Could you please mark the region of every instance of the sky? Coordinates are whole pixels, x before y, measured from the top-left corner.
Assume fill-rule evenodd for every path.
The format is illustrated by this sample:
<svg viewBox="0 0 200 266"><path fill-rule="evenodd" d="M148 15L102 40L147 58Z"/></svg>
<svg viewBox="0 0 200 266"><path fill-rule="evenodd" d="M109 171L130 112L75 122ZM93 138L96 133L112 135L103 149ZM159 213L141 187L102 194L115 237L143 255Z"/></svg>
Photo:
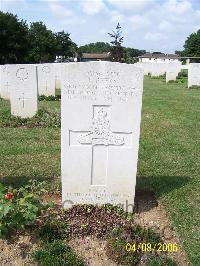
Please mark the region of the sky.
<svg viewBox="0 0 200 266"><path fill-rule="evenodd" d="M133 48L142 49L150 52L157 51L168 53L173 53L177 50L182 50L186 39L190 34L200 29L200 0L0 0L0 11L9 12L17 15L19 19L24 19L28 23L38 21L43 21L49 29L55 32L64 30L69 33L72 40L78 45L82 45L99 41L109 42L112 40L107 33L115 29L118 21L122 28L124 39L124 46Z"/></svg>

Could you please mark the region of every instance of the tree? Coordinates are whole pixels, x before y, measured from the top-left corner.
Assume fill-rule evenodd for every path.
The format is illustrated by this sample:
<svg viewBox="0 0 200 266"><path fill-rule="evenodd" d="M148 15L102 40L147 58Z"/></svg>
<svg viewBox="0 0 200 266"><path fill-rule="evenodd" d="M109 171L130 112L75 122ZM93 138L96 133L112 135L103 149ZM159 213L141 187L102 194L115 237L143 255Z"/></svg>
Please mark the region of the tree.
<svg viewBox="0 0 200 266"><path fill-rule="evenodd" d="M137 57L146 53L146 51L145 50L141 50L132 48L125 48L125 62L128 63L132 63L132 64L136 62L137 62L136 56Z"/></svg>
<svg viewBox="0 0 200 266"><path fill-rule="evenodd" d="M111 48L111 45L109 43L101 42L95 42L97 43L92 43L81 46L78 48L78 52L81 56L82 53L97 53L110 52Z"/></svg>
<svg viewBox="0 0 200 266"><path fill-rule="evenodd" d="M28 58L29 62L35 63L40 62L40 63L45 62L52 62L55 60L56 54L56 39L53 32L52 31L47 29L46 25L41 22L32 22L30 26L29 32L30 46L30 50Z"/></svg>
<svg viewBox="0 0 200 266"><path fill-rule="evenodd" d="M27 55L29 47L28 34L28 26L25 21L21 20L22 21L18 20L17 16L10 13L6 13L0 12L0 64L15 63L23 63L25 62L25 58Z"/></svg>
<svg viewBox="0 0 200 266"><path fill-rule="evenodd" d="M195 33L193 33L189 36L185 42L184 47L184 55L187 56L193 56L200 57L200 29Z"/></svg>
<svg viewBox="0 0 200 266"><path fill-rule="evenodd" d="M72 41L69 36L71 35L62 31L60 32L55 33L56 45L56 51L55 51L57 56L62 56L63 58L72 57L75 55L77 48L76 44L72 42Z"/></svg>
<svg viewBox="0 0 200 266"><path fill-rule="evenodd" d="M184 50L182 51L175 51L175 55L176 54L182 57L200 57L200 28L196 33L192 33L186 40L184 46ZM199 62L200 60L198 59L192 59L193 62ZM185 59L181 61L185 62Z"/></svg>
<svg viewBox="0 0 200 266"><path fill-rule="evenodd" d="M122 46L123 40L121 28L120 24L118 22L116 29L117 30L112 32L114 33L108 33L113 40L113 41L109 42L112 44L111 51L111 56L113 61L121 62L124 61L124 47Z"/></svg>

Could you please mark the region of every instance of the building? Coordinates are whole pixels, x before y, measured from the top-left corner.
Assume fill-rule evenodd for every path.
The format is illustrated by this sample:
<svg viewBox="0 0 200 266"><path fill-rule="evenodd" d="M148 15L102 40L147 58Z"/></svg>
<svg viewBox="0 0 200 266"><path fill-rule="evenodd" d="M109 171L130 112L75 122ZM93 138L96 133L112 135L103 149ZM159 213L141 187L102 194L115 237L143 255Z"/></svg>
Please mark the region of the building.
<svg viewBox="0 0 200 266"><path fill-rule="evenodd" d="M141 56L138 56L139 60L139 62L145 62L143 63L152 62L163 63L176 62L180 62L180 59L178 55L172 54L166 54L159 52L148 53L150 52L147 53Z"/></svg>
<svg viewBox="0 0 200 266"><path fill-rule="evenodd" d="M111 60L110 53L111 52L106 53L106 52L102 53L82 53L81 57L80 58L80 62L96 61L109 61Z"/></svg>

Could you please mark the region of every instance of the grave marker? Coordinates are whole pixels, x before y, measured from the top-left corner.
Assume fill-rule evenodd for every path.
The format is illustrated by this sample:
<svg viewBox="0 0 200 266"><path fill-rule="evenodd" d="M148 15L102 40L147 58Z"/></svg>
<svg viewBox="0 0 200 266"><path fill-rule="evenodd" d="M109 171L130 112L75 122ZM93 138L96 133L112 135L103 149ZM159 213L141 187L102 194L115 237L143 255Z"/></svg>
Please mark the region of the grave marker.
<svg viewBox="0 0 200 266"><path fill-rule="evenodd" d="M52 96L50 95L55 96L55 71L54 64L50 64L39 64L37 65L38 81L38 91L39 95Z"/></svg>
<svg viewBox="0 0 200 266"><path fill-rule="evenodd" d="M10 99L10 81L11 83L10 77L11 79L10 74L10 66L12 65L2 65L1 68L1 73L0 77L1 75L0 84L0 94L1 98L8 100Z"/></svg>
<svg viewBox="0 0 200 266"><path fill-rule="evenodd" d="M62 194L63 206L66 208L73 204L103 204L107 203L129 205L130 209L134 204L135 187L140 128L143 84L143 71L133 65L107 62L87 62L82 63L72 63L63 66L61 84L62 99L61 108L62 124L61 133L62 139L61 143L62 149Z"/></svg>
<svg viewBox="0 0 200 266"><path fill-rule="evenodd" d="M166 73L166 82L168 82L172 80L174 80L175 82L177 75L178 77L178 74L181 70L181 63L169 63L168 66Z"/></svg>
<svg viewBox="0 0 200 266"><path fill-rule="evenodd" d="M191 63L189 64L188 73L188 88L192 86L200 86L200 63Z"/></svg>
<svg viewBox="0 0 200 266"><path fill-rule="evenodd" d="M37 103L37 75L36 66L32 65L12 65L11 70L11 88L10 92L11 106L11 111L12 115L17 116L24 118L26 118L34 116L37 111L38 106Z"/></svg>

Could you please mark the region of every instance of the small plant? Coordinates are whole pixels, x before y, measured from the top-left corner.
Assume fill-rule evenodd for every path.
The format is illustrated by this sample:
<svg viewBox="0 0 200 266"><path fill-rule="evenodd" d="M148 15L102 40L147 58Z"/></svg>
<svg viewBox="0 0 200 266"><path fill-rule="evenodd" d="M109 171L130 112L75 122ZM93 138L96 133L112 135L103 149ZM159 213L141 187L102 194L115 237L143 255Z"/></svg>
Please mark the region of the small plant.
<svg viewBox="0 0 200 266"><path fill-rule="evenodd" d="M162 241L161 239L155 232L150 229L145 229L141 227L138 225L134 225L134 226L127 228L115 228L111 233L108 239L106 249L106 253L108 257L117 263L124 265L138 265L140 261L142 256L141 243L150 243L153 245L157 243L161 243ZM135 244L135 250L130 252L127 251L126 246L128 242L131 245Z"/></svg>
<svg viewBox="0 0 200 266"><path fill-rule="evenodd" d="M56 241L52 243L48 243L43 247L36 251L32 254L33 260L39 264L37 265L46 266L61 266L61 265L65 266L69 265L74 266L82 266L86 265L82 259L77 256L69 246L65 245L61 242L60 241Z"/></svg>
<svg viewBox="0 0 200 266"><path fill-rule="evenodd" d="M0 125L4 127L30 127L28 128L37 127L49 127L58 128L61 126L61 122L60 113L54 111L50 111L52 112L42 109L38 111L34 117L30 118L24 118L16 117L11 115L10 110L7 110L2 113L1 112L0 121Z"/></svg>
<svg viewBox="0 0 200 266"><path fill-rule="evenodd" d="M200 89L200 86L196 85L193 85L189 88L192 89Z"/></svg>
<svg viewBox="0 0 200 266"><path fill-rule="evenodd" d="M69 232L67 224L65 221L60 221L59 219L55 219L55 217L49 217L48 219L40 229L39 231L39 235L41 239L45 242L53 242L56 240L63 240L63 239L68 237Z"/></svg>
<svg viewBox="0 0 200 266"><path fill-rule="evenodd" d="M42 95L38 97L38 100L41 101L45 100L46 101L60 101L61 97L61 95L57 95L53 96L54 95L48 96Z"/></svg>
<svg viewBox="0 0 200 266"><path fill-rule="evenodd" d="M178 266L176 262L173 260L169 258L160 256L156 256L154 257L149 259L147 263L147 266Z"/></svg>
<svg viewBox="0 0 200 266"><path fill-rule="evenodd" d="M166 78L166 74L162 75L156 76L152 76L151 74L151 78L154 79L165 79Z"/></svg>
<svg viewBox="0 0 200 266"><path fill-rule="evenodd" d="M178 78L177 76L178 79L187 78L188 76L188 75L187 71L182 71L178 73Z"/></svg>
<svg viewBox="0 0 200 266"><path fill-rule="evenodd" d="M10 187L9 188L5 187L0 183L0 237L6 236L12 232L12 231L25 228L25 226L33 224L36 219L40 213L42 209L48 208L48 205L43 205L40 200L39 195L44 192L45 192L42 187L44 186L44 182L38 183L37 181L31 180L28 185L25 186L18 189L14 189Z"/></svg>

